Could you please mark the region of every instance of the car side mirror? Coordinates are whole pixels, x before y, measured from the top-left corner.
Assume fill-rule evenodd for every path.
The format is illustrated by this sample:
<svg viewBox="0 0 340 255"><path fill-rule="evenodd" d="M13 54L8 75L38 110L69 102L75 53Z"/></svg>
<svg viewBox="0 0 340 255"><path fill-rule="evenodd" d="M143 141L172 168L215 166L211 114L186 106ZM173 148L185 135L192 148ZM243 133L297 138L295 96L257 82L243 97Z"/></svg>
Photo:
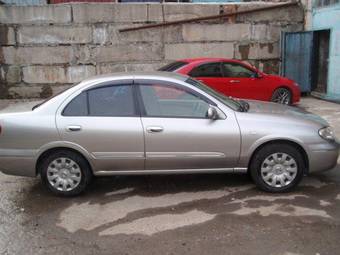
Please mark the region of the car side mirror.
<svg viewBox="0 0 340 255"><path fill-rule="evenodd" d="M214 120L218 119L219 115L218 117L218 113L215 107L211 106L210 106L207 111L207 117L212 120Z"/></svg>

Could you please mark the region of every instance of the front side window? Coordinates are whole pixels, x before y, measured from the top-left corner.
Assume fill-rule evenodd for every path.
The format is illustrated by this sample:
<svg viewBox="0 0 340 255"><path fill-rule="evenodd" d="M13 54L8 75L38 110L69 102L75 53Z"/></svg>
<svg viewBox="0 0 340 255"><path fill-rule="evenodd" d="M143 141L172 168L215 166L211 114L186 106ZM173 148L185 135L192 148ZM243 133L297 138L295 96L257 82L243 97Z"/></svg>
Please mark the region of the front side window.
<svg viewBox="0 0 340 255"><path fill-rule="evenodd" d="M136 110L135 106L133 93L131 85L115 85L113 86L109 86L101 87L82 92L82 93L74 98L65 108L63 112L63 116L109 116L113 117L126 116L136 116Z"/></svg>
<svg viewBox="0 0 340 255"><path fill-rule="evenodd" d="M189 76L194 77L222 77L221 64L219 63L207 63L209 64L205 64L195 67L189 74Z"/></svg>
<svg viewBox="0 0 340 255"><path fill-rule="evenodd" d="M151 84L141 85L139 87L145 110L145 115L149 117L162 117L185 118L206 118L207 111L209 107L209 103L192 93L181 88L175 86L153 83L155 84Z"/></svg>
<svg viewBox="0 0 340 255"><path fill-rule="evenodd" d="M222 65L224 77L244 78L248 78L253 77L255 76L255 72L239 64L235 63L223 63Z"/></svg>

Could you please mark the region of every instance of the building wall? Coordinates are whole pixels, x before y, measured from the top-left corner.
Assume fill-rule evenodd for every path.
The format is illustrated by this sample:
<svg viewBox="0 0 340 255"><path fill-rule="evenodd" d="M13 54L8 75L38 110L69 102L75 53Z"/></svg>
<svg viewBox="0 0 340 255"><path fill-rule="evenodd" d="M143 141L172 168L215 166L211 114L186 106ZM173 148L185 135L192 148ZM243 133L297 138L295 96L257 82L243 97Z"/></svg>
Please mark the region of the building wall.
<svg viewBox="0 0 340 255"><path fill-rule="evenodd" d="M330 53L329 60L328 79L327 96L336 99L340 99L340 4L337 4L326 7L317 8L313 8L312 30L317 30L330 29Z"/></svg>
<svg viewBox="0 0 340 255"><path fill-rule="evenodd" d="M222 12L267 6L274 3L218 4L66 4L24 7L0 5L0 98L19 98L46 97L71 84L93 75L121 71L144 70L154 70L170 61L180 58L201 57L215 57L238 58L251 62L268 73L278 73L280 62L280 31L299 31L303 29L303 11L299 6L283 7L279 10L271 10L233 17L228 20L224 19L210 20L209 22L189 23L173 26L121 33L117 30L126 27L220 14Z"/></svg>

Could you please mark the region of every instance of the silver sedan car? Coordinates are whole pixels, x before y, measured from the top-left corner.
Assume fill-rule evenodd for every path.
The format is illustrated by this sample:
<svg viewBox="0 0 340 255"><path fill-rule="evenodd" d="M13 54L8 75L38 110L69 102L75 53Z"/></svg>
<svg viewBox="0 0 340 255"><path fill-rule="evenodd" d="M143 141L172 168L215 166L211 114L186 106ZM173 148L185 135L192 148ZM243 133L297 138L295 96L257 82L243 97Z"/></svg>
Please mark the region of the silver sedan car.
<svg viewBox="0 0 340 255"><path fill-rule="evenodd" d="M216 173L248 173L259 188L269 192L282 192L290 190L297 185L307 173L332 169L336 165L339 152L339 145L331 129L326 121L317 116L295 108L272 103L236 100L223 96L201 83L186 76L172 73L154 72L150 73L129 73L98 76L84 81L48 100L28 111L0 114L0 170L7 174L32 177L40 175L43 183L55 194L67 196L77 195L84 190L94 176L157 174Z"/></svg>

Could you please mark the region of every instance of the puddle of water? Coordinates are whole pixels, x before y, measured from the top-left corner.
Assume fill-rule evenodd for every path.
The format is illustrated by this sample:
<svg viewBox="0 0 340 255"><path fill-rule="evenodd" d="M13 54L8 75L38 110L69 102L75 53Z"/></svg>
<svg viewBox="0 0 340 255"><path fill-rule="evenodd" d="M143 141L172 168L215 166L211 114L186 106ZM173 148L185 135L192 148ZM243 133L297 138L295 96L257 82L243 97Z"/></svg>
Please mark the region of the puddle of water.
<svg viewBox="0 0 340 255"><path fill-rule="evenodd" d="M207 191L197 192L184 192L172 194L166 194L154 197L145 197L137 195L120 200L106 203L107 204L90 204L89 202L81 203L75 203L61 212L57 226L64 228L69 232L73 233L81 229L89 231L106 224L116 221L125 217L130 213L141 210L155 208L159 208L179 205L182 203L206 199L217 199L234 193L253 188L252 184L243 187L224 190Z"/></svg>
<svg viewBox="0 0 340 255"><path fill-rule="evenodd" d="M105 196L110 196L124 194L131 192L135 190L134 188L125 188L123 189L122 189L106 193Z"/></svg>
<svg viewBox="0 0 340 255"><path fill-rule="evenodd" d="M293 200L300 197L303 198L307 198L309 197L305 195L296 194L292 195L279 196L271 195L260 195L256 196L248 197L242 199L238 199L234 200L231 202L229 203L244 203L250 201L257 201L255 200L267 201L272 202L278 200Z"/></svg>
<svg viewBox="0 0 340 255"><path fill-rule="evenodd" d="M292 216L316 216L326 218L333 218L329 215L328 215L326 211L322 210L315 209L298 206L291 205L273 204L274 205L266 206L262 206L254 208L243 206L239 209L235 211L231 212L231 214L240 215L245 216L243 215L258 214L265 217L267 216L274 215L285 216L283 217Z"/></svg>
<svg viewBox="0 0 340 255"><path fill-rule="evenodd" d="M138 219L129 223L119 224L105 230L99 233L100 236L122 234L138 234L151 235L168 230L172 230L187 226L199 224L214 219L215 215L196 210L195 210L182 214L164 214Z"/></svg>
<svg viewBox="0 0 340 255"><path fill-rule="evenodd" d="M320 206L327 207L325 206L329 206L332 204L329 202L324 200L320 200Z"/></svg>
<svg viewBox="0 0 340 255"><path fill-rule="evenodd" d="M302 182L301 182L300 186L310 186L316 188L320 188L328 185L329 183L322 182L319 180L313 177L306 177L308 178L303 178Z"/></svg>

